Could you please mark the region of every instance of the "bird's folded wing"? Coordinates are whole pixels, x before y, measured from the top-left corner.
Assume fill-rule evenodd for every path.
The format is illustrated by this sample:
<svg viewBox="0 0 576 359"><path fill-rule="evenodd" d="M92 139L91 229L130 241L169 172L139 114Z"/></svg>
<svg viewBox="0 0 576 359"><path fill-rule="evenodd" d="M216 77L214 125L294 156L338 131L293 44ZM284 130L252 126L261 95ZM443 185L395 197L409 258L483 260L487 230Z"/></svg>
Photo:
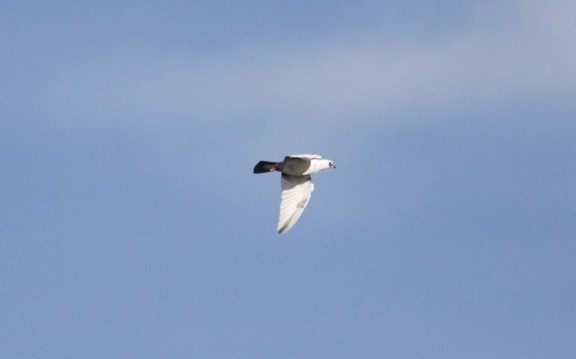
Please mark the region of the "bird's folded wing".
<svg viewBox="0 0 576 359"><path fill-rule="evenodd" d="M283 233L291 229L298 220L308 203L314 189L314 185L309 175L303 176L292 176L283 174L281 180L282 190L279 220L277 229L279 233Z"/></svg>

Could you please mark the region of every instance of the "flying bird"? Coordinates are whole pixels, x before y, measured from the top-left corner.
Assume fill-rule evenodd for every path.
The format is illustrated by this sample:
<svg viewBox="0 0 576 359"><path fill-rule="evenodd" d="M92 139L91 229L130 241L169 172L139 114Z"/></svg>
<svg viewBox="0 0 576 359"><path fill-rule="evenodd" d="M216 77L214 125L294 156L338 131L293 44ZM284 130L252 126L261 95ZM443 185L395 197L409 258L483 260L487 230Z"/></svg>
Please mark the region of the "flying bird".
<svg viewBox="0 0 576 359"><path fill-rule="evenodd" d="M279 219L277 229L279 234L285 233L293 227L300 217L308 203L311 197L314 187L310 174L318 172L322 170L336 167L332 161L327 159L322 159L320 155L307 154L287 155L282 162L261 161L256 164L253 171L255 174L273 172L281 172L281 182L282 190Z"/></svg>

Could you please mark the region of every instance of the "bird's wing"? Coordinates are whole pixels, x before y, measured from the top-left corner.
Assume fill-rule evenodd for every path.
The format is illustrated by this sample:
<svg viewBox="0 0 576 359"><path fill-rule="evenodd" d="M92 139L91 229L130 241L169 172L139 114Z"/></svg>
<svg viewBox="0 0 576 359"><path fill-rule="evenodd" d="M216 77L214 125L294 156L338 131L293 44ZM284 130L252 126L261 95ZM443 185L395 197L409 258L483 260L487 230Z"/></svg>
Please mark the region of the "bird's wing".
<svg viewBox="0 0 576 359"><path fill-rule="evenodd" d="M283 174L281 180L282 190L280 210L278 225L277 229L280 234L286 232L291 229L298 220L303 212L309 201L312 193L314 189L314 185L309 175L301 176L294 176Z"/></svg>
<svg viewBox="0 0 576 359"><path fill-rule="evenodd" d="M285 157L292 158L297 158L309 160L316 159L320 159L321 157L320 155L312 154L297 154L293 155L290 155Z"/></svg>

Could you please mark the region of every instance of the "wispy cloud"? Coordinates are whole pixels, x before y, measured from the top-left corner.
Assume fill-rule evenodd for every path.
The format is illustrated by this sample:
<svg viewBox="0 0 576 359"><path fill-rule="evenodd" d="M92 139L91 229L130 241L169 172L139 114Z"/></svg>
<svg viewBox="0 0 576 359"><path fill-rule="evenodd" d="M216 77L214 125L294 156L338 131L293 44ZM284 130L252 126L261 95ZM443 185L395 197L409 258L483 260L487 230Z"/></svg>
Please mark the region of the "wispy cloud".
<svg viewBox="0 0 576 359"><path fill-rule="evenodd" d="M357 121L358 117L380 113L393 115L399 111L445 111L455 107L483 104L502 98L543 91L562 91L572 87L576 79L576 41L572 35L576 32L576 26L569 15L576 11L576 7L567 1L548 4L537 2L521 3L507 20L502 18L497 26L480 20L472 27L438 41L425 42L413 40L391 43L373 37L334 41L319 47L306 44L296 47L242 52L230 54L202 63L175 59L161 55L146 59L134 59L133 63L116 64L112 61L86 65L80 64L63 73L50 90L58 111L101 113L120 111L148 118L153 117L188 116L200 123L261 116L271 113L284 117L318 121L328 119Z"/></svg>

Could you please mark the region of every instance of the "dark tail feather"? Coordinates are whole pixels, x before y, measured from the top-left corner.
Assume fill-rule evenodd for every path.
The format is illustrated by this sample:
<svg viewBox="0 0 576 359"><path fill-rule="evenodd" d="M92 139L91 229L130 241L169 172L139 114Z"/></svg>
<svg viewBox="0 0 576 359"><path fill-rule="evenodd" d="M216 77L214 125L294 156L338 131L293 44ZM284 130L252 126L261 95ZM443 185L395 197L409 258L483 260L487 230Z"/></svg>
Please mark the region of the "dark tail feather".
<svg viewBox="0 0 576 359"><path fill-rule="evenodd" d="M264 173L277 171L279 163L275 162L263 161L259 161L255 166L253 172L256 173Z"/></svg>

